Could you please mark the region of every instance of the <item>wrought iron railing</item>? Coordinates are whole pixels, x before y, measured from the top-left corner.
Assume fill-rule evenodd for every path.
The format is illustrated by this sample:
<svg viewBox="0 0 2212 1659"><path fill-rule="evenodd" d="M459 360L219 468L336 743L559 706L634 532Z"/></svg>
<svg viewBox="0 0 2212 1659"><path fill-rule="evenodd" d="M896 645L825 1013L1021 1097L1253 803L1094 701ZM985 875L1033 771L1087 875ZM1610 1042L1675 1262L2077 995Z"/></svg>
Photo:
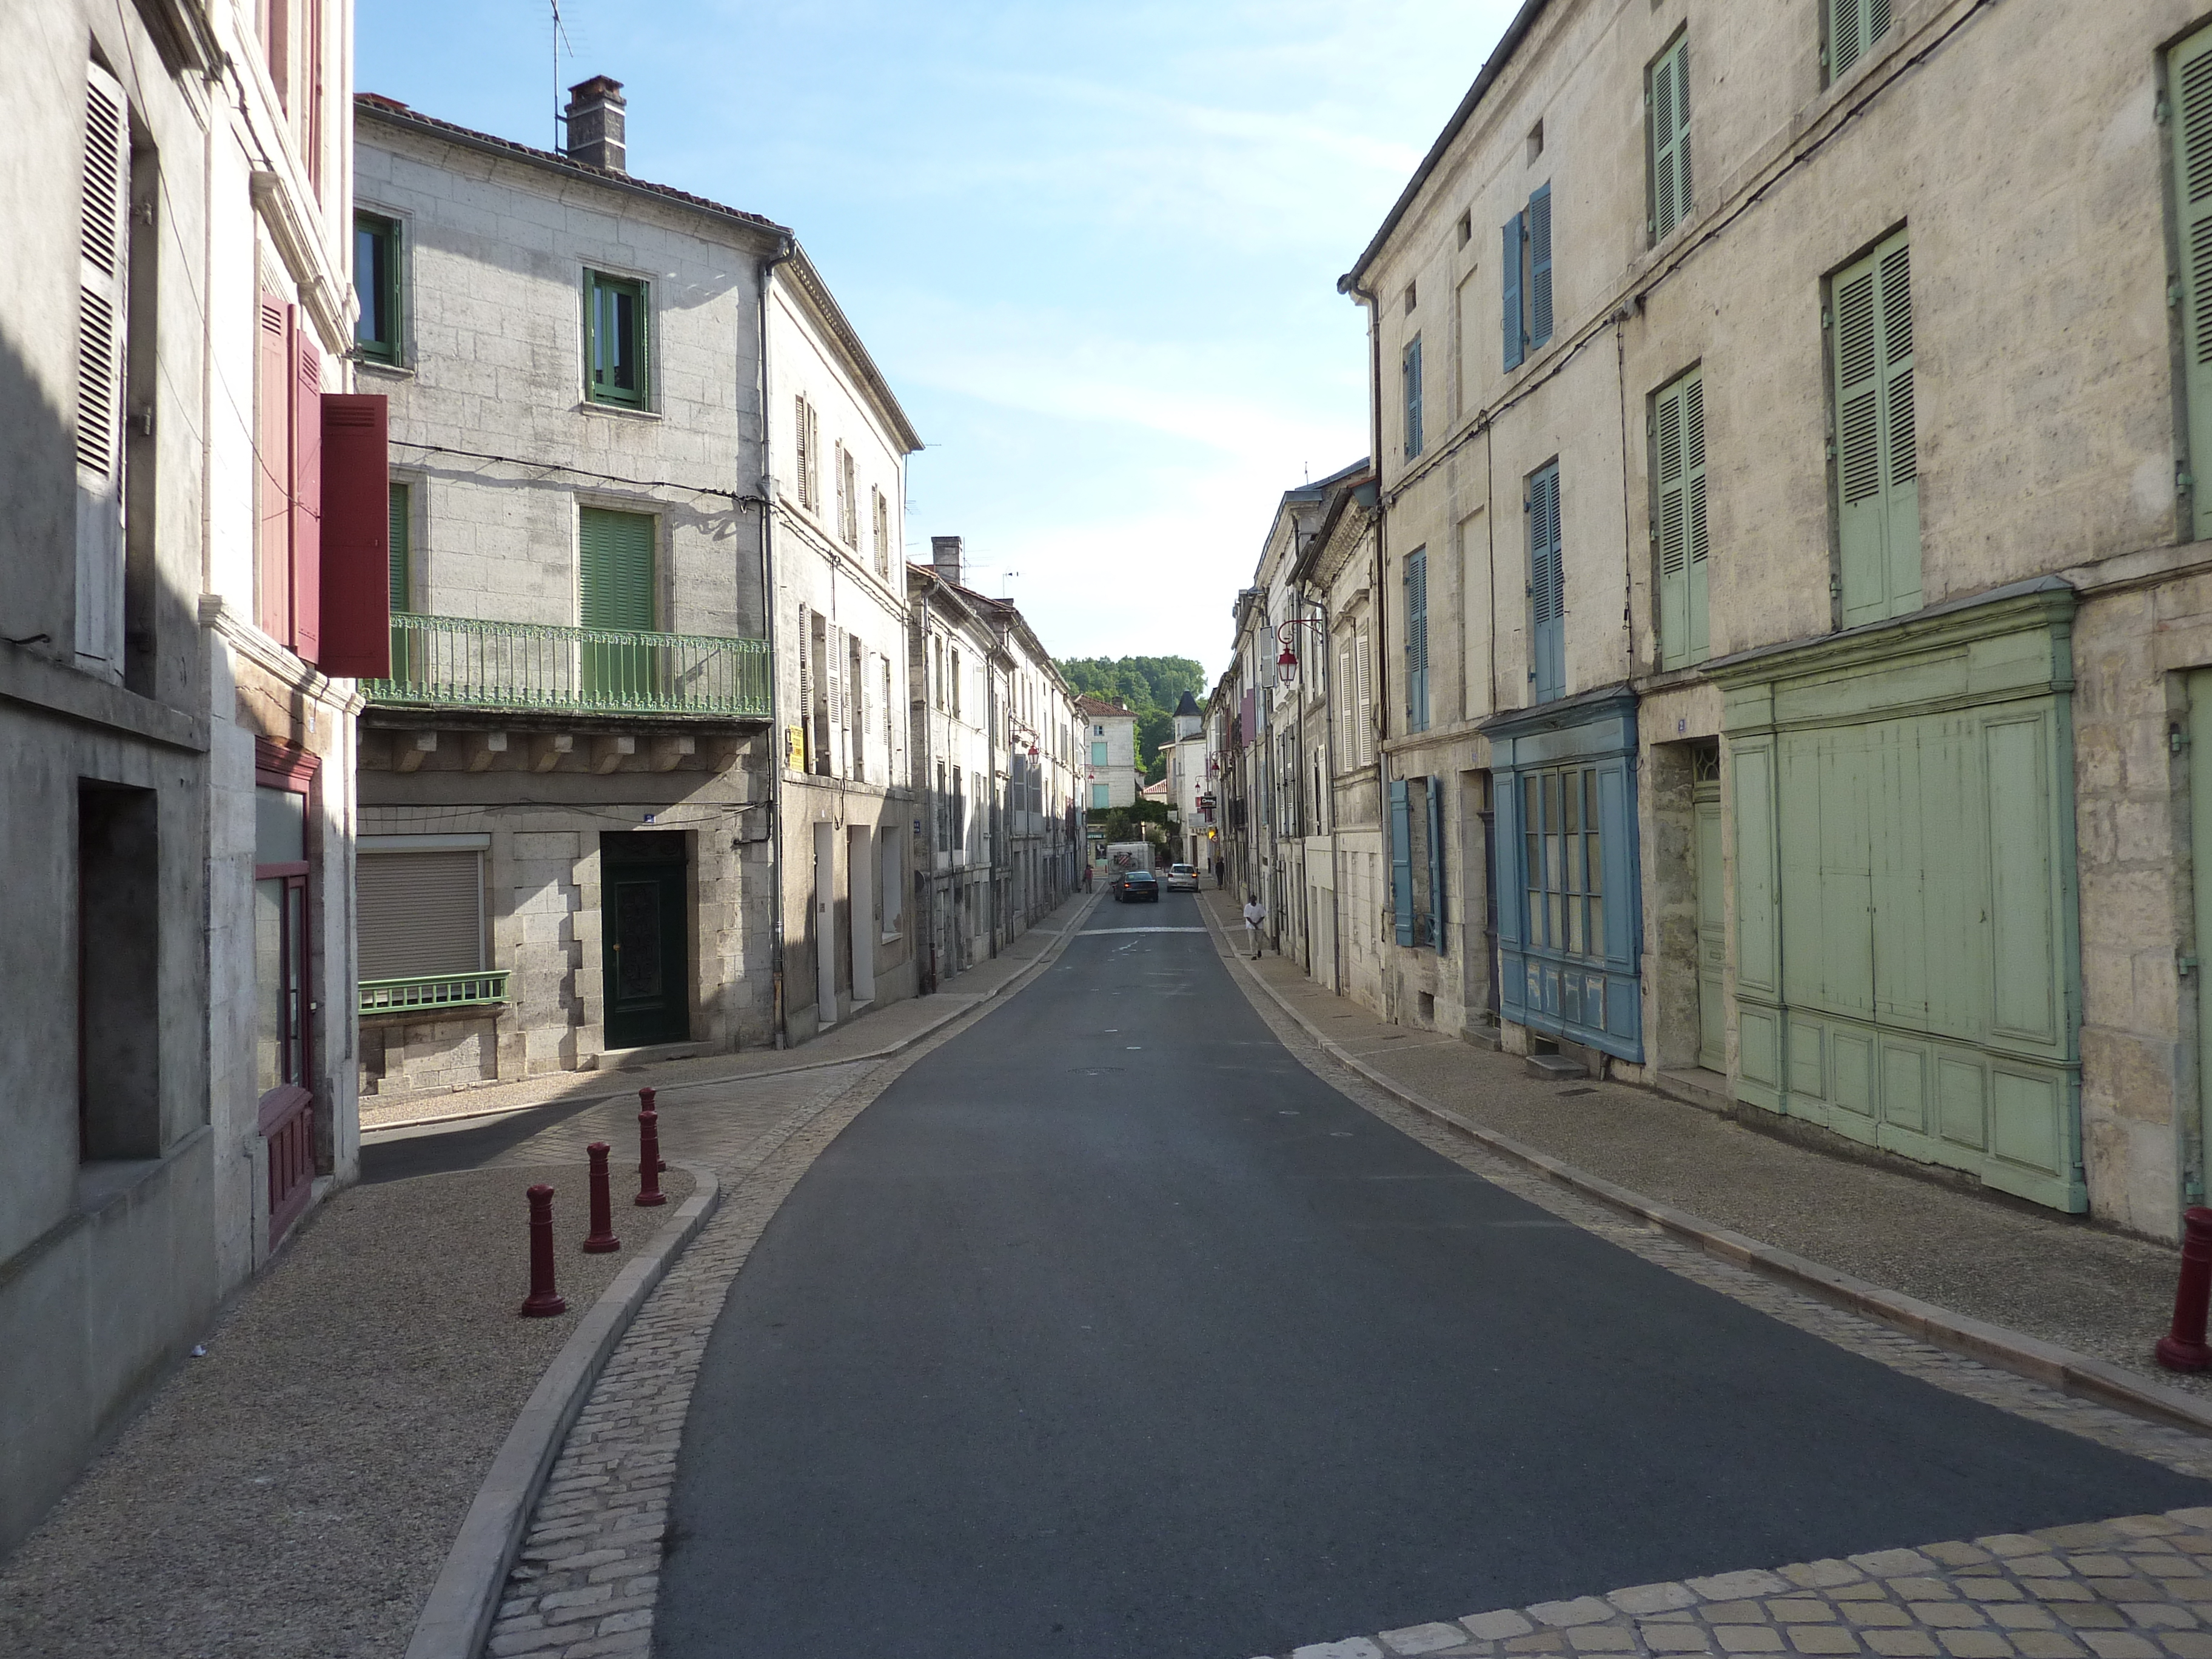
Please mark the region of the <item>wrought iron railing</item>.
<svg viewBox="0 0 2212 1659"><path fill-rule="evenodd" d="M477 973L362 981L358 983L359 1012L364 1015L501 1003L507 1000L509 970L490 970Z"/></svg>
<svg viewBox="0 0 2212 1659"><path fill-rule="evenodd" d="M562 626L401 613L392 616L392 673L362 684L371 702L391 705L592 713L670 713L761 716L769 714L769 659L765 641Z"/></svg>

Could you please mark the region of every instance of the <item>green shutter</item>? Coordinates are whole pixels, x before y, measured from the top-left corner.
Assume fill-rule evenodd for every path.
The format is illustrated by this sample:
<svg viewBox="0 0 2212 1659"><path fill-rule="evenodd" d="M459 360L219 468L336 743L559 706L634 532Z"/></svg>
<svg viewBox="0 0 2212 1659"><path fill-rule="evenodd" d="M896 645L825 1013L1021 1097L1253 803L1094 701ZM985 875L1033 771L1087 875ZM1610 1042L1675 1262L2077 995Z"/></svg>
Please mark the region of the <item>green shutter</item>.
<svg viewBox="0 0 2212 1659"><path fill-rule="evenodd" d="M1704 423L1701 371L1692 371L1667 387L1656 399L1654 471L1656 491L1656 535L1659 558L1660 629L1662 667L1676 668L1703 660L1708 651L1706 590L1707 552Z"/></svg>
<svg viewBox="0 0 2212 1659"><path fill-rule="evenodd" d="M1655 242L1667 236L1691 211L1692 187L1690 143L1686 34L1680 37L1651 64L1647 81L1647 136L1650 174L1650 238Z"/></svg>
<svg viewBox="0 0 2212 1659"><path fill-rule="evenodd" d="M1828 36L1826 56L1829 84L1832 84L1850 71L1870 47L1887 32L1892 20L1892 0L1827 0Z"/></svg>
<svg viewBox="0 0 2212 1659"><path fill-rule="evenodd" d="M650 516L586 507L580 509L580 623L586 628L651 631L654 625L653 540L654 520Z"/></svg>
<svg viewBox="0 0 2212 1659"><path fill-rule="evenodd" d="M587 274L586 300L586 385L590 400L635 408L646 406L648 383L647 290L643 283L594 274Z"/></svg>
<svg viewBox="0 0 2212 1659"><path fill-rule="evenodd" d="M1832 279L1830 319L1834 380L1837 491L1844 626L1849 627L1909 612L1921 605L1921 565L1917 475L1917 447L1909 245L1902 231Z"/></svg>
<svg viewBox="0 0 2212 1659"><path fill-rule="evenodd" d="M2185 391L2188 410L2189 471L2197 474L2212 473L2212 29L2207 27L2174 49L2168 60L2178 241L2180 252ZM2194 538L2212 536L2212 488L2200 484L2194 491Z"/></svg>
<svg viewBox="0 0 2212 1659"><path fill-rule="evenodd" d="M412 587L410 501L410 487L403 483L389 485L389 532L390 610L396 614L410 611Z"/></svg>
<svg viewBox="0 0 2212 1659"><path fill-rule="evenodd" d="M1407 556L1403 574L1407 618L1406 635L1407 702L1408 730L1417 732L1427 730L1429 720L1427 617L1426 612L1426 550L1419 548Z"/></svg>

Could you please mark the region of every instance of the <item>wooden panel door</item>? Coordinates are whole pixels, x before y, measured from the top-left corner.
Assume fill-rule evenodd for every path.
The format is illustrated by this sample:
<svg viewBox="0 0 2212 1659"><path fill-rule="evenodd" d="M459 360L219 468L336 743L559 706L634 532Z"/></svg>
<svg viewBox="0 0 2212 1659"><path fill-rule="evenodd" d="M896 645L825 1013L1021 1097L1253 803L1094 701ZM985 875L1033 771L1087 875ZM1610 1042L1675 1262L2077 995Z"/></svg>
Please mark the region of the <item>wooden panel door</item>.
<svg viewBox="0 0 2212 1659"><path fill-rule="evenodd" d="M688 1040L690 1005L687 875L682 834L633 832L602 836L603 941L605 1042L610 1050Z"/></svg>

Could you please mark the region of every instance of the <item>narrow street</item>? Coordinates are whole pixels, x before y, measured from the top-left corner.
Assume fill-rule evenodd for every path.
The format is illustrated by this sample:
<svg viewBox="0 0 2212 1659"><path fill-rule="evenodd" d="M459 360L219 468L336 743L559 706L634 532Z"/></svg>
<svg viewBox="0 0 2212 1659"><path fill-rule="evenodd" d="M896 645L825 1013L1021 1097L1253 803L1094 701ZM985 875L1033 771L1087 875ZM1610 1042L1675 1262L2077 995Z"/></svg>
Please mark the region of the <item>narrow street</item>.
<svg viewBox="0 0 2212 1659"><path fill-rule="evenodd" d="M1650 1264L1512 1195L1376 1119L1297 1062L1235 984L1192 898L1176 893L1155 907L1096 906L1060 961L1026 991L911 1066L821 1155L767 1227L714 1326L684 1432L653 1636L660 1655L1187 1656L1241 1659L1328 1638L1657 1581L2212 1502L2206 1484L1899 1374Z"/></svg>

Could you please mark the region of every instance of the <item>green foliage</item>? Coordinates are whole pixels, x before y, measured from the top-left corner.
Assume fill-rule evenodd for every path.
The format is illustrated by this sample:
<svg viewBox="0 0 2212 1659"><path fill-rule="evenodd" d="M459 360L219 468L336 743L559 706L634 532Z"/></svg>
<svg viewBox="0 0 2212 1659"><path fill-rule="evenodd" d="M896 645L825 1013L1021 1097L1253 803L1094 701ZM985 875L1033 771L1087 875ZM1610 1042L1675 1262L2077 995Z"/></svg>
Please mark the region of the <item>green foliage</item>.
<svg viewBox="0 0 2212 1659"><path fill-rule="evenodd" d="M1206 685L1203 665L1188 658L1168 656L1081 659L1060 661L1057 665L1075 693L1119 703L1137 714L1137 752L1146 782L1157 782L1164 773L1164 762L1158 749L1173 736L1173 710L1186 690L1202 701Z"/></svg>
<svg viewBox="0 0 2212 1659"><path fill-rule="evenodd" d="M1109 843L1148 840L1161 847L1166 845L1171 815L1167 803L1140 799L1129 806L1114 808L1103 817L1104 840Z"/></svg>

